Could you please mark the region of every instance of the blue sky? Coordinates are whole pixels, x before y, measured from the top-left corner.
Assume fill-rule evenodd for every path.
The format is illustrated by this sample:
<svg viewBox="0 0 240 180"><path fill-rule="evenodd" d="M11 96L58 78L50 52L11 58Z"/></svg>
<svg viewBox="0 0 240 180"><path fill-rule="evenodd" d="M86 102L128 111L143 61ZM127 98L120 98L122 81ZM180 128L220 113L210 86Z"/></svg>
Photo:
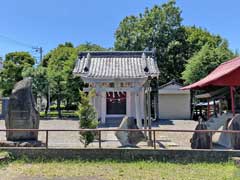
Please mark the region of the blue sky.
<svg viewBox="0 0 240 180"><path fill-rule="evenodd" d="M94 43L101 45L107 48L112 47L114 43L114 33L120 22L125 16L132 15L137 15L147 7L151 8L155 4L161 4L167 0L42 0L38 1L28 0L10 0L4 1L2 0L0 6L0 56L4 56L7 52L23 50L31 52L31 46L42 46L45 53L59 44L66 41L70 41L77 45L88 41ZM177 0L177 4L182 10L183 24L188 25L196 25L207 29L214 34L219 34L228 40L230 47L234 50L239 49L240 27L239 14L240 0L200 0ZM22 43L13 42L3 36L19 41Z"/></svg>

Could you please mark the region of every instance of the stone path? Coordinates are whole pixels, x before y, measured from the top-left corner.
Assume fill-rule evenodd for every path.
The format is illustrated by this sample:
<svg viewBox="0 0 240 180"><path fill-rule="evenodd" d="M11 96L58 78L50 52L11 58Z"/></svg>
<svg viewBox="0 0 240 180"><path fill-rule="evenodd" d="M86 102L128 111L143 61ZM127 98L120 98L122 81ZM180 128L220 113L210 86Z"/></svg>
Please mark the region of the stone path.
<svg viewBox="0 0 240 180"><path fill-rule="evenodd" d="M193 133L183 133L165 132L158 132L157 135L157 141L158 139L161 143L163 145L168 149L182 149L182 148L186 149L190 149L190 140L192 137ZM158 125L159 129L165 129L174 130L172 129L181 130L194 130L197 124L197 122L196 121L186 120L162 120L159 126Z"/></svg>
<svg viewBox="0 0 240 180"><path fill-rule="evenodd" d="M161 148L175 149L176 148L190 148L190 138L192 137L192 133L172 133L160 132L156 134L156 139ZM78 148L83 146L79 139L79 135L78 132L49 132L49 147ZM191 130L195 128L197 122L188 120L163 120L153 123L153 128L160 129L187 129ZM40 120L40 129L78 129L79 125L78 120ZM102 148L117 148L121 145L114 134L114 132L102 132ZM45 132L39 132L39 140L45 142ZM90 148L98 148L98 140L88 146ZM146 142L142 142L139 144L140 148L149 148ZM0 120L0 129L5 129L5 125L4 120ZM4 132L0 132L0 140L6 140Z"/></svg>

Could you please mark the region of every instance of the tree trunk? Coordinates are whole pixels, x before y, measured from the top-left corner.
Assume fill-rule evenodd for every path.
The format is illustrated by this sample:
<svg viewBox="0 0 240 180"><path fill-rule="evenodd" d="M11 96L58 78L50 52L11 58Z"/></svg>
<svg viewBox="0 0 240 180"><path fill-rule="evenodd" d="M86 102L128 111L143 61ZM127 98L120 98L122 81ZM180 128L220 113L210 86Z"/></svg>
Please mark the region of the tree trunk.
<svg viewBox="0 0 240 180"><path fill-rule="evenodd" d="M49 105L49 97L47 95L47 104L45 108L45 117L47 117L48 113L48 109L50 108Z"/></svg>
<svg viewBox="0 0 240 180"><path fill-rule="evenodd" d="M60 86L60 82L58 82L58 87L59 87L57 91L57 106L58 116L61 120L62 117L61 110L61 93Z"/></svg>

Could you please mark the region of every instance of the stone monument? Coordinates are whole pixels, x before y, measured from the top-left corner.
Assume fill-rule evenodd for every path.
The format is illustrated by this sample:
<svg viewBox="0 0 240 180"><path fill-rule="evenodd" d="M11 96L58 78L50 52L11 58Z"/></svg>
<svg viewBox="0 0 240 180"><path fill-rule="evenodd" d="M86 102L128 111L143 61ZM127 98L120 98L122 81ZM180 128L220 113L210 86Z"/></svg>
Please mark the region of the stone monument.
<svg viewBox="0 0 240 180"><path fill-rule="evenodd" d="M116 131L116 133L115 134L118 139L123 147L136 147L137 144L141 141L147 140L146 139L142 131ZM125 116L122 121L119 127L119 129L139 129L136 124L134 119L130 119L126 116Z"/></svg>
<svg viewBox="0 0 240 180"><path fill-rule="evenodd" d="M230 121L228 125L228 130L231 130L240 131L240 114L238 114L234 116ZM231 145L233 149L239 150L240 148L240 134L238 133L232 133L231 135L230 133L231 141Z"/></svg>
<svg viewBox="0 0 240 180"><path fill-rule="evenodd" d="M194 132L193 135L193 136L190 141L191 143L191 148L194 149L211 149L212 144L211 140L212 136L211 138L211 133ZM204 122L200 121L199 120L199 124L196 126L195 130L207 130L207 126Z"/></svg>
<svg viewBox="0 0 240 180"><path fill-rule="evenodd" d="M8 111L5 120L5 124L7 129L38 129L39 127L39 114L35 107L35 102L34 98L32 94L32 79L30 78L26 78L16 83L16 84L9 99L8 106ZM8 141L37 141L38 139L38 132L34 131L23 132L17 131L19 132L7 131L6 136Z"/></svg>

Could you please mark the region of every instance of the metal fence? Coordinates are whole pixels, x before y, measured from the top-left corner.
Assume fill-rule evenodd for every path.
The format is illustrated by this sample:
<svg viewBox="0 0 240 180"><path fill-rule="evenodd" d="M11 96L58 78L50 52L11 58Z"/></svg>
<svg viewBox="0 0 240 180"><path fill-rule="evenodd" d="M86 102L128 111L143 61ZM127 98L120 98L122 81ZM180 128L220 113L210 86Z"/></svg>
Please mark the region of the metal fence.
<svg viewBox="0 0 240 180"><path fill-rule="evenodd" d="M27 132L31 131L38 132L45 132L45 148L48 149L49 147L49 133L52 132L95 132L96 135L97 133L98 139L97 137L98 144L98 148L102 148L102 132L110 132L110 131L114 132L121 131L132 132L136 132L140 131L142 132L146 132L150 133L151 137L150 139L152 140L152 147L153 149L157 149L156 144L156 132L178 133L209 133L211 136L215 133L221 133L234 134L239 133L240 135L240 130L180 130L154 129L0 129L0 132L14 131L17 132ZM212 141L211 139L211 143L212 145Z"/></svg>

